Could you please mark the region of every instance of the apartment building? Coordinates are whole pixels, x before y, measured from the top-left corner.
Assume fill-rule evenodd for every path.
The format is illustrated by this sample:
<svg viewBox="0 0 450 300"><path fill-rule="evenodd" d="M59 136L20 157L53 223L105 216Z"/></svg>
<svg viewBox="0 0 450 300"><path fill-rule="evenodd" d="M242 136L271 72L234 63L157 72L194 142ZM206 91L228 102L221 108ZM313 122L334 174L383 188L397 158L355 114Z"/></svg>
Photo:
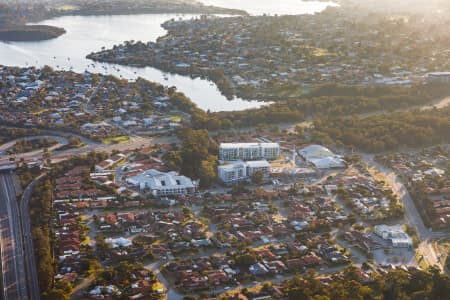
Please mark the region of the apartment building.
<svg viewBox="0 0 450 300"><path fill-rule="evenodd" d="M223 161L250 160L274 160L278 158L280 154L280 147L278 143L221 143L219 150L219 159Z"/></svg>
<svg viewBox="0 0 450 300"><path fill-rule="evenodd" d="M222 182L226 185L234 185L245 181L249 181L256 172L262 171L265 179L269 178L270 170L270 164L265 160L261 160L259 161L250 161L246 162L240 161L224 165L218 166L218 176Z"/></svg>

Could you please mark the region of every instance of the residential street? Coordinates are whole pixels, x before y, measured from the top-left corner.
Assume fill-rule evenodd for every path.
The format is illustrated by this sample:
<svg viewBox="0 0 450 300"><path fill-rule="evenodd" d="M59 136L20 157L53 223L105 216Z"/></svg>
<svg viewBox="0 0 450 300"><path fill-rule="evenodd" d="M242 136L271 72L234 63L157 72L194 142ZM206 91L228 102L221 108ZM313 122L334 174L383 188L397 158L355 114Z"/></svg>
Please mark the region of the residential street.
<svg viewBox="0 0 450 300"><path fill-rule="evenodd" d="M362 160L369 165L375 167L380 173L384 174L390 185L392 186L394 193L396 193L403 202L405 210L405 220L408 225L416 228L419 237L421 242L418 248L419 252L427 262L430 265L436 265L443 271L442 261L438 261L438 256L432 244L433 240L437 239L444 236L448 236L449 232L434 232L425 226L409 193L406 187L399 176L394 171L389 168L385 167L374 161L374 155L362 155Z"/></svg>

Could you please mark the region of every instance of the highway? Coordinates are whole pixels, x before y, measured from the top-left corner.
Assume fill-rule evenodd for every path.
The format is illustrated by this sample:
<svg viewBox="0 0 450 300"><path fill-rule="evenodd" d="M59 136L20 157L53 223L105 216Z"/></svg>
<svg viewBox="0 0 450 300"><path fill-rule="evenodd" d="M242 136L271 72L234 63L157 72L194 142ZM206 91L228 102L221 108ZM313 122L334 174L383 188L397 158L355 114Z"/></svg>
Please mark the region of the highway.
<svg viewBox="0 0 450 300"><path fill-rule="evenodd" d="M29 209L29 202L32 190L35 184L47 174L42 174L31 182L27 187L23 193L21 202L20 203L20 208L23 238L24 250L25 257L24 258L26 273L26 280L28 284L28 288L29 296L31 300L40 300L40 293L38 277L32 236L31 231L31 227Z"/></svg>
<svg viewBox="0 0 450 300"><path fill-rule="evenodd" d="M0 175L0 243L2 278L1 282L2 286L2 298L5 300L26 300L28 299L23 250L21 227L17 199L11 172L2 172Z"/></svg>

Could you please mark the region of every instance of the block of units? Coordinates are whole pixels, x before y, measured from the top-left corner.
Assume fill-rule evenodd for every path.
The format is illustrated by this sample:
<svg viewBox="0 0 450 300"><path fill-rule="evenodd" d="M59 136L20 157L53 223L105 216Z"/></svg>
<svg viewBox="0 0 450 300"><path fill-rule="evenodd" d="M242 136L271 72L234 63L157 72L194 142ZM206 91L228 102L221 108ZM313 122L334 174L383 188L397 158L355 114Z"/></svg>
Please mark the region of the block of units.
<svg viewBox="0 0 450 300"><path fill-rule="evenodd" d="M270 170L270 165L265 159L260 161L253 161L243 162L241 161L219 166L218 169L218 176L223 183L227 185L233 185L242 182L250 180L255 173L259 171L263 172L263 176L265 179L269 178Z"/></svg>
<svg viewBox="0 0 450 300"><path fill-rule="evenodd" d="M223 161L248 160L259 160L264 159L269 160L273 160L277 159L280 155L280 147L278 143L221 143L219 150L219 159Z"/></svg>

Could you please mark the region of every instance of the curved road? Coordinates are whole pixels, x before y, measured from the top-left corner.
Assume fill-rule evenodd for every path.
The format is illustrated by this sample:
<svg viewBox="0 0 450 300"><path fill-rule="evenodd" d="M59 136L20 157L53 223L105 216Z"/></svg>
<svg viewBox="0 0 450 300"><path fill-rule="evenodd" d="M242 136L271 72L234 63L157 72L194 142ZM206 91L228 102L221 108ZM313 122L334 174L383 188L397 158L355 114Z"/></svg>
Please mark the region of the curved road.
<svg viewBox="0 0 450 300"><path fill-rule="evenodd" d="M22 141L30 141L44 139L50 139L54 140L58 143L57 144L49 148L48 147L49 151L51 151L58 148L68 144L68 139L65 138L60 136L43 135L41 136L24 137L11 141L0 146L0 156L6 155L6 152L16 144L17 142ZM37 152L41 152L37 150L29 153Z"/></svg>
<svg viewBox="0 0 450 300"><path fill-rule="evenodd" d="M112 144L108 145L104 144L84 138L83 142L87 145L83 147L61 151L52 151L52 163L56 163L67 159L74 155L80 155L88 153L92 151L104 151L109 153L114 150L121 151L136 149L150 144L154 139L151 138L132 136L128 142L120 144ZM23 159L26 162L34 162L38 160L42 160L44 155L43 151L35 151L26 153L14 155L2 155L0 151L0 170L2 166L10 166L15 165L15 162ZM55 131L54 134L58 134ZM64 135L68 135L66 132ZM13 158L15 160L9 160Z"/></svg>

